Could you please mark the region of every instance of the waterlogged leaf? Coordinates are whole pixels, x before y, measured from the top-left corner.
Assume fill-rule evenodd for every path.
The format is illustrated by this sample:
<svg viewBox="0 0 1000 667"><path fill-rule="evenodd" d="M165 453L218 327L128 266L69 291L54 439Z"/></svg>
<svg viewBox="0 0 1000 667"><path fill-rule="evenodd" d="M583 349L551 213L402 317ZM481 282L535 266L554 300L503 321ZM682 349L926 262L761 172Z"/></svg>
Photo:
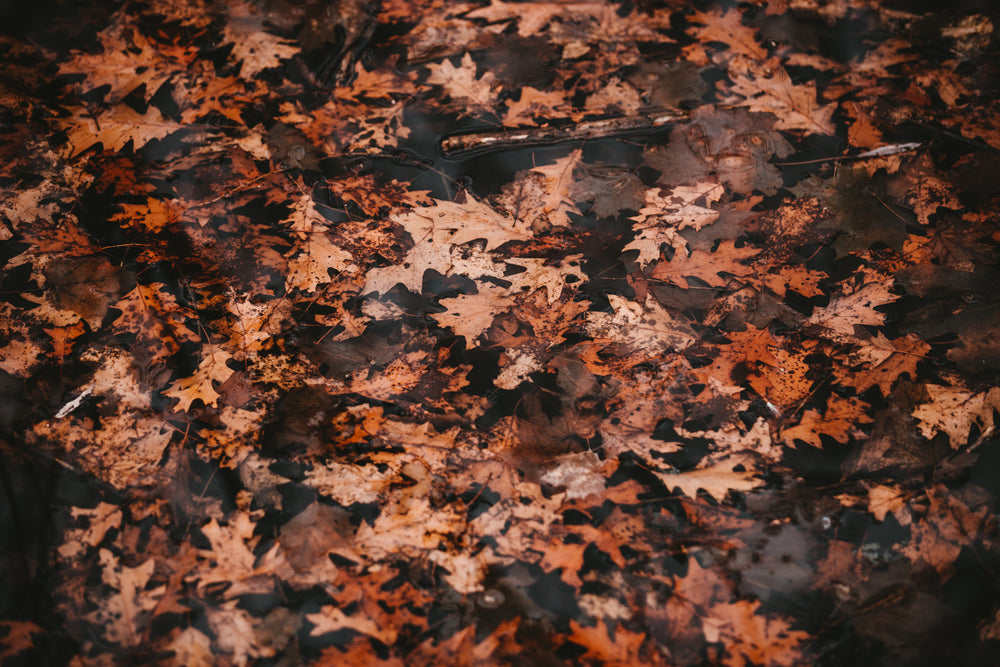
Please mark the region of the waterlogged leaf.
<svg viewBox="0 0 1000 667"><path fill-rule="evenodd" d="M989 655L998 633L990 566L997 560L993 445L998 411L996 170L1000 169L992 24L983 13L913 12L860 0L743 3L433 2L346 0L336 3L167 1L105 8L70 2L57 17L22 21L0 40L0 241L0 453L14 539L1 550L6 573L0 651L4 663L437 665L441 664L786 665L835 663L849 653L910 665L943 655Z"/></svg>
<svg viewBox="0 0 1000 667"><path fill-rule="evenodd" d="M733 82L732 91L736 96L731 101L755 112L770 113L777 117L776 128L782 130L798 130L808 134L835 134L833 116L837 108L837 103L822 104L818 98L818 93L814 85L793 83L792 78L775 58L764 62L738 57L728 63L728 73Z"/></svg>
<svg viewBox="0 0 1000 667"><path fill-rule="evenodd" d="M927 438L931 438L938 433L946 433L953 449L964 445L970 434L970 429L974 426L978 427L981 436L989 436L995 429L995 411L1000 408L1000 388L994 387L984 392L976 392L960 387L952 387L930 384L925 386L931 400L914 409L913 416L919 420L921 433Z"/></svg>
<svg viewBox="0 0 1000 667"><path fill-rule="evenodd" d="M744 462L736 459L716 463L708 467L675 473L656 473L659 478L669 490L679 489L685 495L691 498L696 498L699 491L704 491L717 500L722 502L730 492L747 492L764 484L753 471L747 470Z"/></svg>
<svg viewBox="0 0 1000 667"><path fill-rule="evenodd" d="M138 113L130 107L121 107L98 114L93 114L83 107L70 108L70 116L61 122L67 134L70 157L74 157L99 143L105 151L120 152L126 145L131 143L133 150L141 148L151 141L165 138L176 131L181 129L181 125L163 116L156 108L151 106L145 113Z"/></svg>
<svg viewBox="0 0 1000 667"><path fill-rule="evenodd" d="M491 72L486 72L477 77L477 67L470 54L466 52L457 67L449 60L444 60L441 64L427 66L432 72L427 79L427 83L441 86L446 94L456 102L462 103L466 109L492 110L496 104L495 77Z"/></svg>
<svg viewBox="0 0 1000 667"><path fill-rule="evenodd" d="M207 350L194 374L174 381L169 388L162 393L166 396L178 399L176 410L190 411L192 404L197 400L201 400L204 406L217 406L220 395L217 390L216 383L220 385L230 378L234 371L226 364L233 356L220 347L212 347Z"/></svg>

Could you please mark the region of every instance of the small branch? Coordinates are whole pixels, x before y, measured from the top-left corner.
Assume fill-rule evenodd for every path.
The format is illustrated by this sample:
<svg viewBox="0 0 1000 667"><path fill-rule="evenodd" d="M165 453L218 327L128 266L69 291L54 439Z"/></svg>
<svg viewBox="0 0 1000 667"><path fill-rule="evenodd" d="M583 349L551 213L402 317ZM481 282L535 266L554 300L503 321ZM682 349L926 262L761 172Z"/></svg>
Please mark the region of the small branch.
<svg viewBox="0 0 1000 667"><path fill-rule="evenodd" d="M582 141L609 137L636 131L655 129L675 122L688 120L688 113L673 109L656 109L639 114L553 126L522 128L507 128L446 136L441 142L441 151L444 156L452 158L469 156L480 152L511 149L576 141Z"/></svg>

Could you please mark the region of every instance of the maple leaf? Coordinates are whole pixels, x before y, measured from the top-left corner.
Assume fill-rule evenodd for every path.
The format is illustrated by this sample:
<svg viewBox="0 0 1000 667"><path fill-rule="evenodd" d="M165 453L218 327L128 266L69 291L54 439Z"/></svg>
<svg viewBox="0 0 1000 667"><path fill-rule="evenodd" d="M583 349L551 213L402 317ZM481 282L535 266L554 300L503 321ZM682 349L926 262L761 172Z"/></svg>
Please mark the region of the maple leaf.
<svg viewBox="0 0 1000 667"><path fill-rule="evenodd" d="M1000 407L1000 387L994 387L986 391L976 393L960 386L944 386L936 384L926 384L925 388L931 400L916 407L912 414L919 420L919 427L923 436L929 439L939 432L947 435L953 449L957 449L966 443L972 426L977 426L981 437L989 437L995 427L995 413Z"/></svg>
<svg viewBox="0 0 1000 667"><path fill-rule="evenodd" d="M223 383L234 373L225 362L234 357L218 346L209 346L207 353L203 355L198 367L193 375L175 380L168 389L163 391L163 395L179 399L175 410L189 411L194 400L201 400L205 406L217 406L217 402L220 395L215 389L214 382Z"/></svg>
<svg viewBox="0 0 1000 667"><path fill-rule="evenodd" d="M832 118L837 108L836 102L820 106L817 100L817 92L814 84L793 84L790 76L775 58L764 63L756 62L744 57L734 57L728 65L728 73L733 82L732 91L737 96L728 101L741 106L746 106L752 111L770 113L778 118L775 128L783 130L801 130L808 134L835 134L835 127Z"/></svg>
<svg viewBox="0 0 1000 667"><path fill-rule="evenodd" d="M431 72L430 76L426 79L427 83L442 86L445 92L455 101L465 103L462 113L467 116L471 110L480 109L492 110L496 101L495 76L492 72L485 72L480 79L476 77L476 65L470 53L465 53L458 67L454 66L450 60L445 60L439 65L427 65Z"/></svg>

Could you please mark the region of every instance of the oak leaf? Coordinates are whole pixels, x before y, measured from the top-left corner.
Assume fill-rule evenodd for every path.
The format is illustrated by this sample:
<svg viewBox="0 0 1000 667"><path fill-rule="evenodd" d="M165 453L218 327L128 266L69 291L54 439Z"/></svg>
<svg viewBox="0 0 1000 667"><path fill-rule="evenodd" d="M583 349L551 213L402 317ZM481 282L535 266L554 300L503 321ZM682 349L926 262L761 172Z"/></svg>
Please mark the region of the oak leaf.
<svg viewBox="0 0 1000 667"><path fill-rule="evenodd" d="M809 409L802 413L797 425L782 430L782 435L788 443L800 440L817 448L822 448L823 444L820 436L824 434L841 443L846 443L853 438L864 438L865 434L858 428L859 424L869 423L873 421L867 413L871 406L853 397L843 398L834 394L828 399L826 408L822 413L814 409Z"/></svg>
<svg viewBox="0 0 1000 667"><path fill-rule="evenodd" d="M989 509L981 506L974 511L940 484L927 489L926 497L929 505L927 516L910 526L911 537L901 551L905 556L914 561L922 561L934 567L945 582L952 575L956 561L963 548L969 547L978 537L989 516Z"/></svg>
<svg viewBox="0 0 1000 667"><path fill-rule="evenodd" d="M986 391L977 393L959 386L945 386L929 383L925 388L931 400L916 407L912 414L919 420L919 427L923 436L929 439L938 433L946 433L953 448L957 449L966 443L973 425L977 427L982 437L987 437L996 429L995 414L1000 408L1000 387L994 387Z"/></svg>
<svg viewBox="0 0 1000 667"><path fill-rule="evenodd" d="M706 637L710 642L713 636L725 641L725 657L722 663L730 667L744 667L747 663L791 667L808 663L803 653L806 642L811 638L809 633L801 630L793 630L790 622L773 613L766 615L760 613L761 601L740 600L735 602L716 604L711 608L707 617L703 620Z"/></svg>
<svg viewBox="0 0 1000 667"><path fill-rule="evenodd" d="M899 523L904 526L910 524L911 518L906 503L910 494L895 486L883 485L875 485L868 489L868 511L879 521L884 521L886 516L890 513L894 515Z"/></svg>
<svg viewBox="0 0 1000 667"><path fill-rule="evenodd" d="M495 75L491 72L485 72L480 78L476 77L477 68L470 53L465 53L458 68L449 60L444 60L441 64L429 65L432 74L426 79L427 83L442 86L444 90L454 101L465 103L462 113L467 115L470 109L481 109L492 110L496 102Z"/></svg>
<svg viewBox="0 0 1000 667"><path fill-rule="evenodd" d="M758 478L756 473L746 469L746 462L738 458L731 458L705 467L684 472L670 473L656 472L657 476L670 491L679 488L681 492L691 498L696 498L698 490L703 490L718 501L724 501L730 491L743 492L762 486L764 481ZM735 470L741 466L744 470Z"/></svg>
<svg viewBox="0 0 1000 667"><path fill-rule="evenodd" d="M255 6L242 0L236 0L228 4L229 18L222 33L224 43L233 45L230 57L240 64L240 76L248 80L252 80L265 70L279 67L283 61L293 57L299 53L300 49L295 43L266 32L264 28L265 17Z"/></svg>
<svg viewBox="0 0 1000 667"><path fill-rule="evenodd" d="M198 451L217 461L222 468L234 468L253 452L257 445L265 414L226 405L219 412L220 425L214 428L199 430L202 439L197 445Z"/></svg>
<svg viewBox="0 0 1000 667"><path fill-rule="evenodd" d="M625 344L637 351L659 353L669 349L682 350L696 339L696 335L687 322L675 316L660 306L651 296L648 295L644 306L614 294L608 294L608 300L614 312L593 312L587 313L585 326L588 333L596 339L612 341Z"/></svg>
<svg viewBox="0 0 1000 667"><path fill-rule="evenodd" d="M728 73L733 82L732 91L736 95L730 102L757 112L770 113L777 117L776 130L800 130L808 134L823 134L832 135L836 132L832 117L838 107L836 103L819 105L815 84L794 84L790 76L775 58L762 63L743 57L736 57L728 65Z"/></svg>
<svg viewBox="0 0 1000 667"><path fill-rule="evenodd" d="M153 197L148 197L145 204L137 204L121 203L120 208L120 213L116 214L112 219L147 231L156 234L181 219L182 211L167 201Z"/></svg>
<svg viewBox="0 0 1000 667"><path fill-rule="evenodd" d="M748 245L737 247L734 240L724 240L712 253L696 249L689 254L676 251L669 261L660 262L652 271L652 278L680 285L680 280L685 279L688 287L704 283L713 287L724 287L731 282L730 276L741 278L749 275L758 269L747 264L747 260L760 254L760 250Z"/></svg>
<svg viewBox="0 0 1000 667"><path fill-rule="evenodd" d="M809 378L810 366L805 362L800 352L773 345L768 348L774 361L755 364L747 378L747 383L772 406L783 409L794 405L810 394L813 383Z"/></svg>
<svg viewBox="0 0 1000 667"><path fill-rule="evenodd" d="M538 124L535 119L549 117L554 115L563 116L572 116L572 109L567 109L568 104L565 94L560 91L546 91L537 89L530 86L526 86L520 89L520 96L517 101L509 99L505 102L507 110L503 118L503 126L508 127L519 127Z"/></svg>
<svg viewBox="0 0 1000 667"><path fill-rule="evenodd" d="M469 195L464 203L436 200L433 205L414 209L396 216L395 220L405 228L411 237L413 245L401 267L394 266L373 268L368 271L363 293L377 292L384 293L400 282L413 292L420 292L424 274L428 270L434 270L443 275L450 275L456 262L463 264L467 271L474 265L484 270L479 275L488 274L493 261L478 254L473 260L454 254L451 248L481 239L486 241L483 250L488 251L511 241L531 239L531 235L520 222L503 216L491 207Z"/></svg>
<svg viewBox="0 0 1000 667"><path fill-rule="evenodd" d="M105 547L98 551L102 570L101 579L112 592L88 618L103 628L104 637L109 641L131 647L138 646L144 633L145 626L160 597L166 592L166 586L147 587L157 563L151 557L133 568L120 562L120 558Z"/></svg>
<svg viewBox="0 0 1000 667"><path fill-rule="evenodd" d="M306 614L306 619L314 626L309 635L314 637L329 633L341 631L348 629L374 638L386 645L394 645L398 634L395 628L377 623L375 620L359 614L350 616L344 613L342 609L331 605L324 605L318 613Z"/></svg>
<svg viewBox="0 0 1000 667"><path fill-rule="evenodd" d="M438 302L448 310L441 313L435 313L431 315L441 326L451 328L456 335L464 337L467 344L471 344L490 327L496 315L514 307L516 302L509 290L491 283L478 285L476 294L463 294L453 297L442 298Z"/></svg>
<svg viewBox="0 0 1000 667"><path fill-rule="evenodd" d="M690 31L700 43L717 42L726 45L730 54L737 54L759 60L767 59L767 51L761 43L756 38L754 28L743 24L743 13L739 10L733 7L724 13L716 8L709 12L695 11L689 20L693 24Z"/></svg>
<svg viewBox="0 0 1000 667"><path fill-rule="evenodd" d="M248 80L233 76L227 77L216 76L211 70L206 70L196 77L183 80L176 86L175 99L181 101L183 107L180 113L181 122L187 125L196 122L214 112L238 125L243 125L241 106L251 102L259 91L260 82L256 79Z"/></svg>
<svg viewBox="0 0 1000 667"><path fill-rule="evenodd" d="M177 664L182 664L188 667L210 667L215 664L218 658L213 652L210 638L194 627L187 627L176 636L168 645Z"/></svg>
<svg viewBox="0 0 1000 667"><path fill-rule="evenodd" d="M35 644L33 637L44 633L44 629L30 621L4 620L0 622L0 627L7 630L0 639L0 660L5 661L12 658L22 652L32 648Z"/></svg>
<svg viewBox="0 0 1000 667"><path fill-rule="evenodd" d="M835 371L840 384L852 387L862 392L873 386L879 386L883 396L888 396L896 381L907 375L912 379L916 378L917 364L925 358L931 347L913 333L891 341L882 332L878 332L874 337L860 342L846 358L846 364Z"/></svg>
<svg viewBox="0 0 1000 667"><path fill-rule="evenodd" d="M886 277L865 283L850 291L832 298L828 306L815 309L805 324L816 327L821 336L837 342L854 342L858 336L855 326L879 326L885 322L885 314L875 309L896 300L900 297L891 293L892 277Z"/></svg>
<svg viewBox="0 0 1000 667"><path fill-rule="evenodd" d="M214 643L215 654L231 655L232 665L248 665L252 659L275 653L274 648L259 641L257 637L257 631L262 622L243 609L238 608L236 600L229 600L220 605L208 606L204 612L211 630L215 634Z"/></svg>
<svg viewBox="0 0 1000 667"><path fill-rule="evenodd" d="M585 660L595 660L609 667L629 667L646 662L640 651L645 638L644 634L631 632L621 625L614 629L607 627L603 619L598 619L593 627L581 625L574 620L570 621L570 641L587 649L585 653L579 657Z"/></svg>
<svg viewBox="0 0 1000 667"><path fill-rule="evenodd" d="M216 389L214 383L223 384L234 372L227 365L227 361L233 358L230 353L217 346L210 346L202 358L196 371L190 376L177 379L162 393L166 396L179 399L175 410L189 411L194 400L201 400L205 406L217 406L217 402L220 395Z"/></svg>
<svg viewBox="0 0 1000 667"><path fill-rule="evenodd" d="M233 357L241 362L248 359L267 346L268 342L278 337L285 328L291 314L292 305L288 300L279 298L255 304L249 295L239 298L232 292L228 304L229 312L236 318L229 331L231 347L237 351Z"/></svg>
<svg viewBox="0 0 1000 667"><path fill-rule="evenodd" d="M570 225L569 213L579 213L574 201L574 189L578 183L574 173L581 164L582 150L578 149L551 164L535 167L517 174L514 181L504 186L502 195L492 198L500 208L519 222L524 228L537 231L546 230L551 226L565 227Z"/></svg>
<svg viewBox="0 0 1000 667"><path fill-rule="evenodd" d="M900 252L908 236L906 229L907 216L891 206L884 191L884 178L880 175L870 176L865 169L839 168L831 178L822 179L812 175L790 189L799 197L815 197L823 208L819 220L813 219L812 228L814 234L821 235L837 234L832 244L841 256L853 252L865 252L876 243L883 243ZM806 206L806 215L813 206Z"/></svg>
<svg viewBox="0 0 1000 667"><path fill-rule="evenodd" d="M331 282L330 270L339 273L355 269L352 254L331 241L328 221L317 211L315 202L310 195L302 195L293 206L293 215L285 221L293 233L294 245L285 256L288 260L288 271L285 277L287 286L309 293L315 291L319 285Z"/></svg>
<svg viewBox="0 0 1000 667"><path fill-rule="evenodd" d="M163 283L153 283L146 285L138 284L112 306L122 313L111 322L112 330L118 333L134 334L138 341L142 343L153 361L162 360L178 352L182 344L199 341L198 335L187 326L186 321L189 317L193 318L194 314L181 306Z"/></svg>
<svg viewBox="0 0 1000 667"><path fill-rule="evenodd" d="M810 271L803 266L791 265L782 265L770 271L762 277L762 284L778 295L783 297L787 295L789 290L808 298L819 296L824 293L818 285L823 278L822 274Z"/></svg>
<svg viewBox="0 0 1000 667"><path fill-rule="evenodd" d="M156 107L150 106L145 113L140 114L128 106L121 106L94 115L83 107L70 107L70 117L58 122L66 129L70 151L70 157L74 157L95 145L100 143L106 151L120 152L130 141L135 149L141 148L151 141L163 138L182 128L180 124L165 118Z"/></svg>
<svg viewBox="0 0 1000 667"><path fill-rule="evenodd" d="M711 204L719 199L725 190L717 183L706 181L687 186L678 186L665 195L661 190L648 190L645 195L646 206L639 210L638 215L631 218L637 225L638 234L623 250L639 250L638 263L641 269L660 258L660 250L663 243L673 247L675 251L686 254L688 244L676 232L688 228L697 230L716 221L720 213L710 208Z"/></svg>
<svg viewBox="0 0 1000 667"><path fill-rule="evenodd" d="M96 35L103 46L101 53L78 52L68 61L59 65L60 73L65 75L82 74L86 78L72 86L83 93L108 85L105 95L106 102L111 105L117 104L132 91L144 86L144 95L147 103L163 83L184 72L196 55L194 48L184 51L175 52L169 57L135 27L129 26L119 19Z"/></svg>
<svg viewBox="0 0 1000 667"><path fill-rule="evenodd" d="M261 537L254 534L255 524L246 511L236 511L229 516L227 522L221 525L215 517L199 528L209 543L210 549L199 549L200 566L185 574L185 580L196 585L200 591L224 581L228 585L224 592L227 599L237 598L242 595L271 592L273 585L273 578L283 561L280 555L280 546L276 544L259 558L253 553Z"/></svg>
<svg viewBox="0 0 1000 667"><path fill-rule="evenodd" d="M669 27L668 11L646 14L634 11L624 15L614 7L601 2L540 2L536 3L506 2L502 0L491 0L490 5L470 11L465 17L485 19L489 24L516 20L518 34L524 38L544 34L554 43L578 42L582 35L594 41L626 42L663 39L663 35L656 30ZM581 31L581 23L587 27Z"/></svg>

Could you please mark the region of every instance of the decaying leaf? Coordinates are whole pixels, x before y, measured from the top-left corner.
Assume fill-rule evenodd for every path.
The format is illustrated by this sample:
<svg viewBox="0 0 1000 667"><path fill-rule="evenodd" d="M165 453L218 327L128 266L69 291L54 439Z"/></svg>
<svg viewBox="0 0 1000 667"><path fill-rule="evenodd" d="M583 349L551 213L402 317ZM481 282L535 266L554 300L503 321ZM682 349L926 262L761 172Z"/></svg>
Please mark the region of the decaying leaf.
<svg viewBox="0 0 1000 667"><path fill-rule="evenodd" d="M38 7L0 8L0 183L0 478L1 660L12 664L343 665L766 665L989 662L997 640L996 418L1000 407L1000 251L995 18L989 12L858 0L735 2L412 2L408 0L168 0L158 3L59 3L58 16Z"/></svg>

